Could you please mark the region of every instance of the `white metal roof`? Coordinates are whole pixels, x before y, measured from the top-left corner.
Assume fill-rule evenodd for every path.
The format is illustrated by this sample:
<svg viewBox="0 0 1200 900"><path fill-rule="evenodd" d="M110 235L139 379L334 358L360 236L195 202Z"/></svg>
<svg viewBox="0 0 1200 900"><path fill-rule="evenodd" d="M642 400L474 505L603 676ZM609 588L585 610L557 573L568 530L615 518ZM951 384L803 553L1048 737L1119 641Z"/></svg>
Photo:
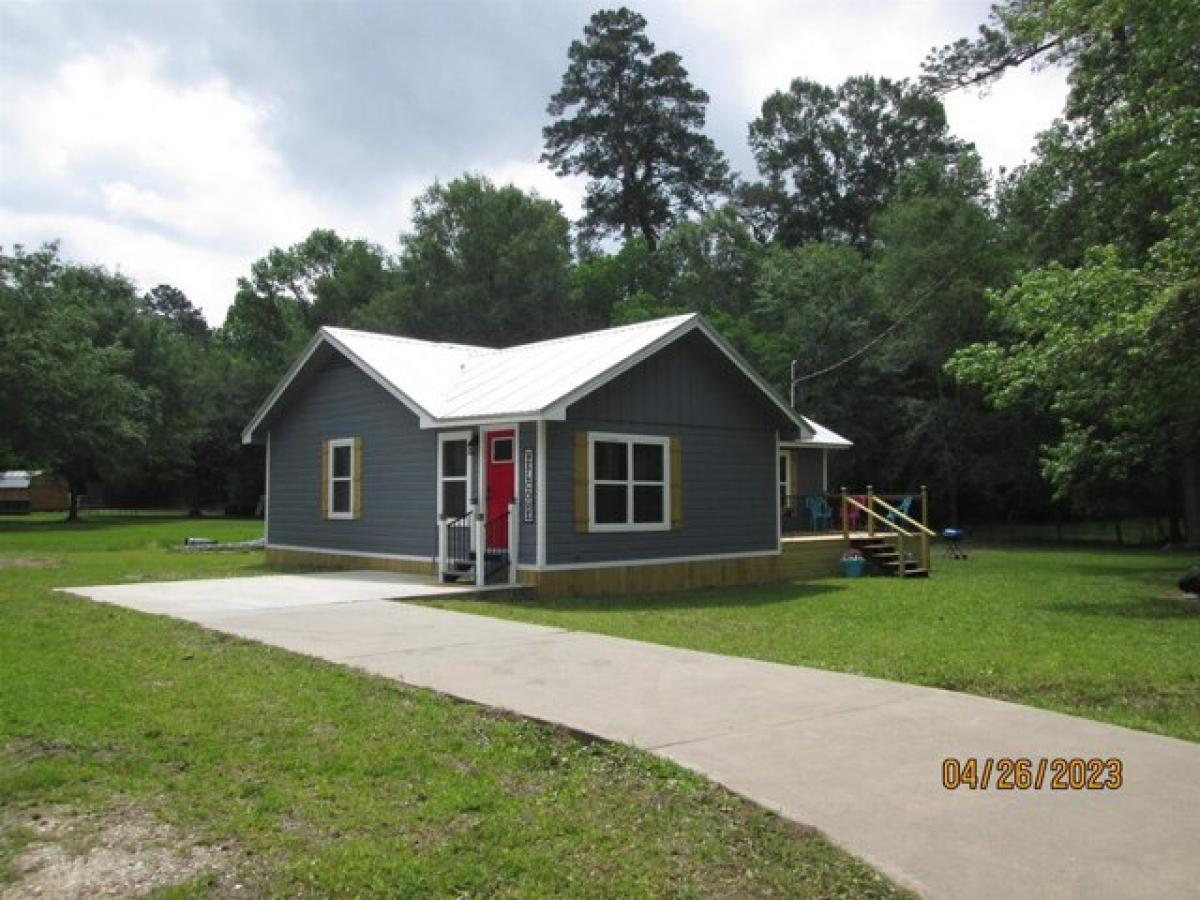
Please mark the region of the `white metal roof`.
<svg viewBox="0 0 1200 900"><path fill-rule="evenodd" d="M782 446L789 447L813 447L827 449L845 449L853 446L852 442L839 434L807 417L800 416L813 432L812 438L805 437L797 441L787 441L781 442Z"/></svg>
<svg viewBox="0 0 1200 900"><path fill-rule="evenodd" d="M6 471L0 471L0 489L22 489L29 488L33 479L41 474L41 470L10 470Z"/></svg>
<svg viewBox="0 0 1200 900"><path fill-rule="evenodd" d="M541 413L571 391L603 375L624 360L640 357L644 351L697 319L696 315L684 315L502 349L425 342L339 328L324 329L335 341L400 390L434 420L457 420Z"/></svg>
<svg viewBox="0 0 1200 900"><path fill-rule="evenodd" d="M531 419L564 419L566 407L673 341L694 330L700 330L763 391L788 419L795 423L806 441L820 427L796 414L700 315L687 314L502 349L433 342L333 327L323 327L243 432L243 440L250 441L255 429L322 342L335 347L420 417L422 427Z"/></svg>

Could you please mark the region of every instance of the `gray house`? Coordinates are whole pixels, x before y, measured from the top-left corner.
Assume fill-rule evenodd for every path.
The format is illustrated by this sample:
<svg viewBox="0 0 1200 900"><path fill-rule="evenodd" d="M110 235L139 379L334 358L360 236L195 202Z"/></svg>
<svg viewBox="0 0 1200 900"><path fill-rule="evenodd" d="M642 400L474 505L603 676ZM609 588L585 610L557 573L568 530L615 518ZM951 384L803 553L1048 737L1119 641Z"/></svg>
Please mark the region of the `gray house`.
<svg viewBox="0 0 1200 900"><path fill-rule="evenodd" d="M783 563L782 521L791 496L827 492L827 454L850 443L792 410L699 315L685 315L499 350L322 327L246 427L242 440L267 446L266 538L268 558L274 562L391 569L458 581L523 583L548 594L663 589L773 580L792 572Z"/></svg>

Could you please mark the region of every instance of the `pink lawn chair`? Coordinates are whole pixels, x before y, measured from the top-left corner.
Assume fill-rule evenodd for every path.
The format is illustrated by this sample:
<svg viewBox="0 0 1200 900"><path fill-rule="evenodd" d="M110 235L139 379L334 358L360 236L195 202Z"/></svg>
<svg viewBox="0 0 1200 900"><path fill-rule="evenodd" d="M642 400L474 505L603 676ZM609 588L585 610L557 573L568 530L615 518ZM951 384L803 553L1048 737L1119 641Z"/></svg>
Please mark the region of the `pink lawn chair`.
<svg viewBox="0 0 1200 900"><path fill-rule="evenodd" d="M863 510L856 506L847 503L847 522L850 531L858 531L862 530L863 519L866 515ZM849 498L866 507L867 501L867 495L851 495Z"/></svg>

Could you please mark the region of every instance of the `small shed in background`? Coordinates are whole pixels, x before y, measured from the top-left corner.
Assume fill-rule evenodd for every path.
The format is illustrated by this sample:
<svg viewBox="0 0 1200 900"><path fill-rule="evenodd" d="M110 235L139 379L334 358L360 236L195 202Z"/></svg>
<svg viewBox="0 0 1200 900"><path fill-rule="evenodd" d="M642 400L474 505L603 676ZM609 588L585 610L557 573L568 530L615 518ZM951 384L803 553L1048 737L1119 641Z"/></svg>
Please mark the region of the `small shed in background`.
<svg viewBox="0 0 1200 900"><path fill-rule="evenodd" d="M70 506L69 487L64 479L52 472L43 470L9 470L0 472L0 514L20 514L38 511L56 511L65 510Z"/></svg>

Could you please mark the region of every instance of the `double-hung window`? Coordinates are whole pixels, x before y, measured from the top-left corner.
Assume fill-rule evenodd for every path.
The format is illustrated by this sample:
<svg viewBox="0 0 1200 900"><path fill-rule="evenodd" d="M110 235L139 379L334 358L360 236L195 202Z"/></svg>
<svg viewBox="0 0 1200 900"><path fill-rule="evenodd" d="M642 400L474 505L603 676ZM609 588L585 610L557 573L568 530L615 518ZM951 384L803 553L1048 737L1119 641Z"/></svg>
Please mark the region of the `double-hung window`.
<svg viewBox="0 0 1200 900"><path fill-rule="evenodd" d="M786 510L789 506L791 490L790 451L782 450L778 452L778 474L780 503L781 509Z"/></svg>
<svg viewBox="0 0 1200 900"><path fill-rule="evenodd" d="M640 531L665 530L670 527L670 441L668 437L590 433L588 437L589 455L590 531Z"/></svg>
<svg viewBox="0 0 1200 900"><path fill-rule="evenodd" d="M355 439L351 438L329 440L328 473L328 514L330 519L349 519L354 518Z"/></svg>
<svg viewBox="0 0 1200 900"><path fill-rule="evenodd" d="M458 519L464 516L468 509L470 473L469 434L440 435L440 473L441 491L439 512L444 516L451 519Z"/></svg>

